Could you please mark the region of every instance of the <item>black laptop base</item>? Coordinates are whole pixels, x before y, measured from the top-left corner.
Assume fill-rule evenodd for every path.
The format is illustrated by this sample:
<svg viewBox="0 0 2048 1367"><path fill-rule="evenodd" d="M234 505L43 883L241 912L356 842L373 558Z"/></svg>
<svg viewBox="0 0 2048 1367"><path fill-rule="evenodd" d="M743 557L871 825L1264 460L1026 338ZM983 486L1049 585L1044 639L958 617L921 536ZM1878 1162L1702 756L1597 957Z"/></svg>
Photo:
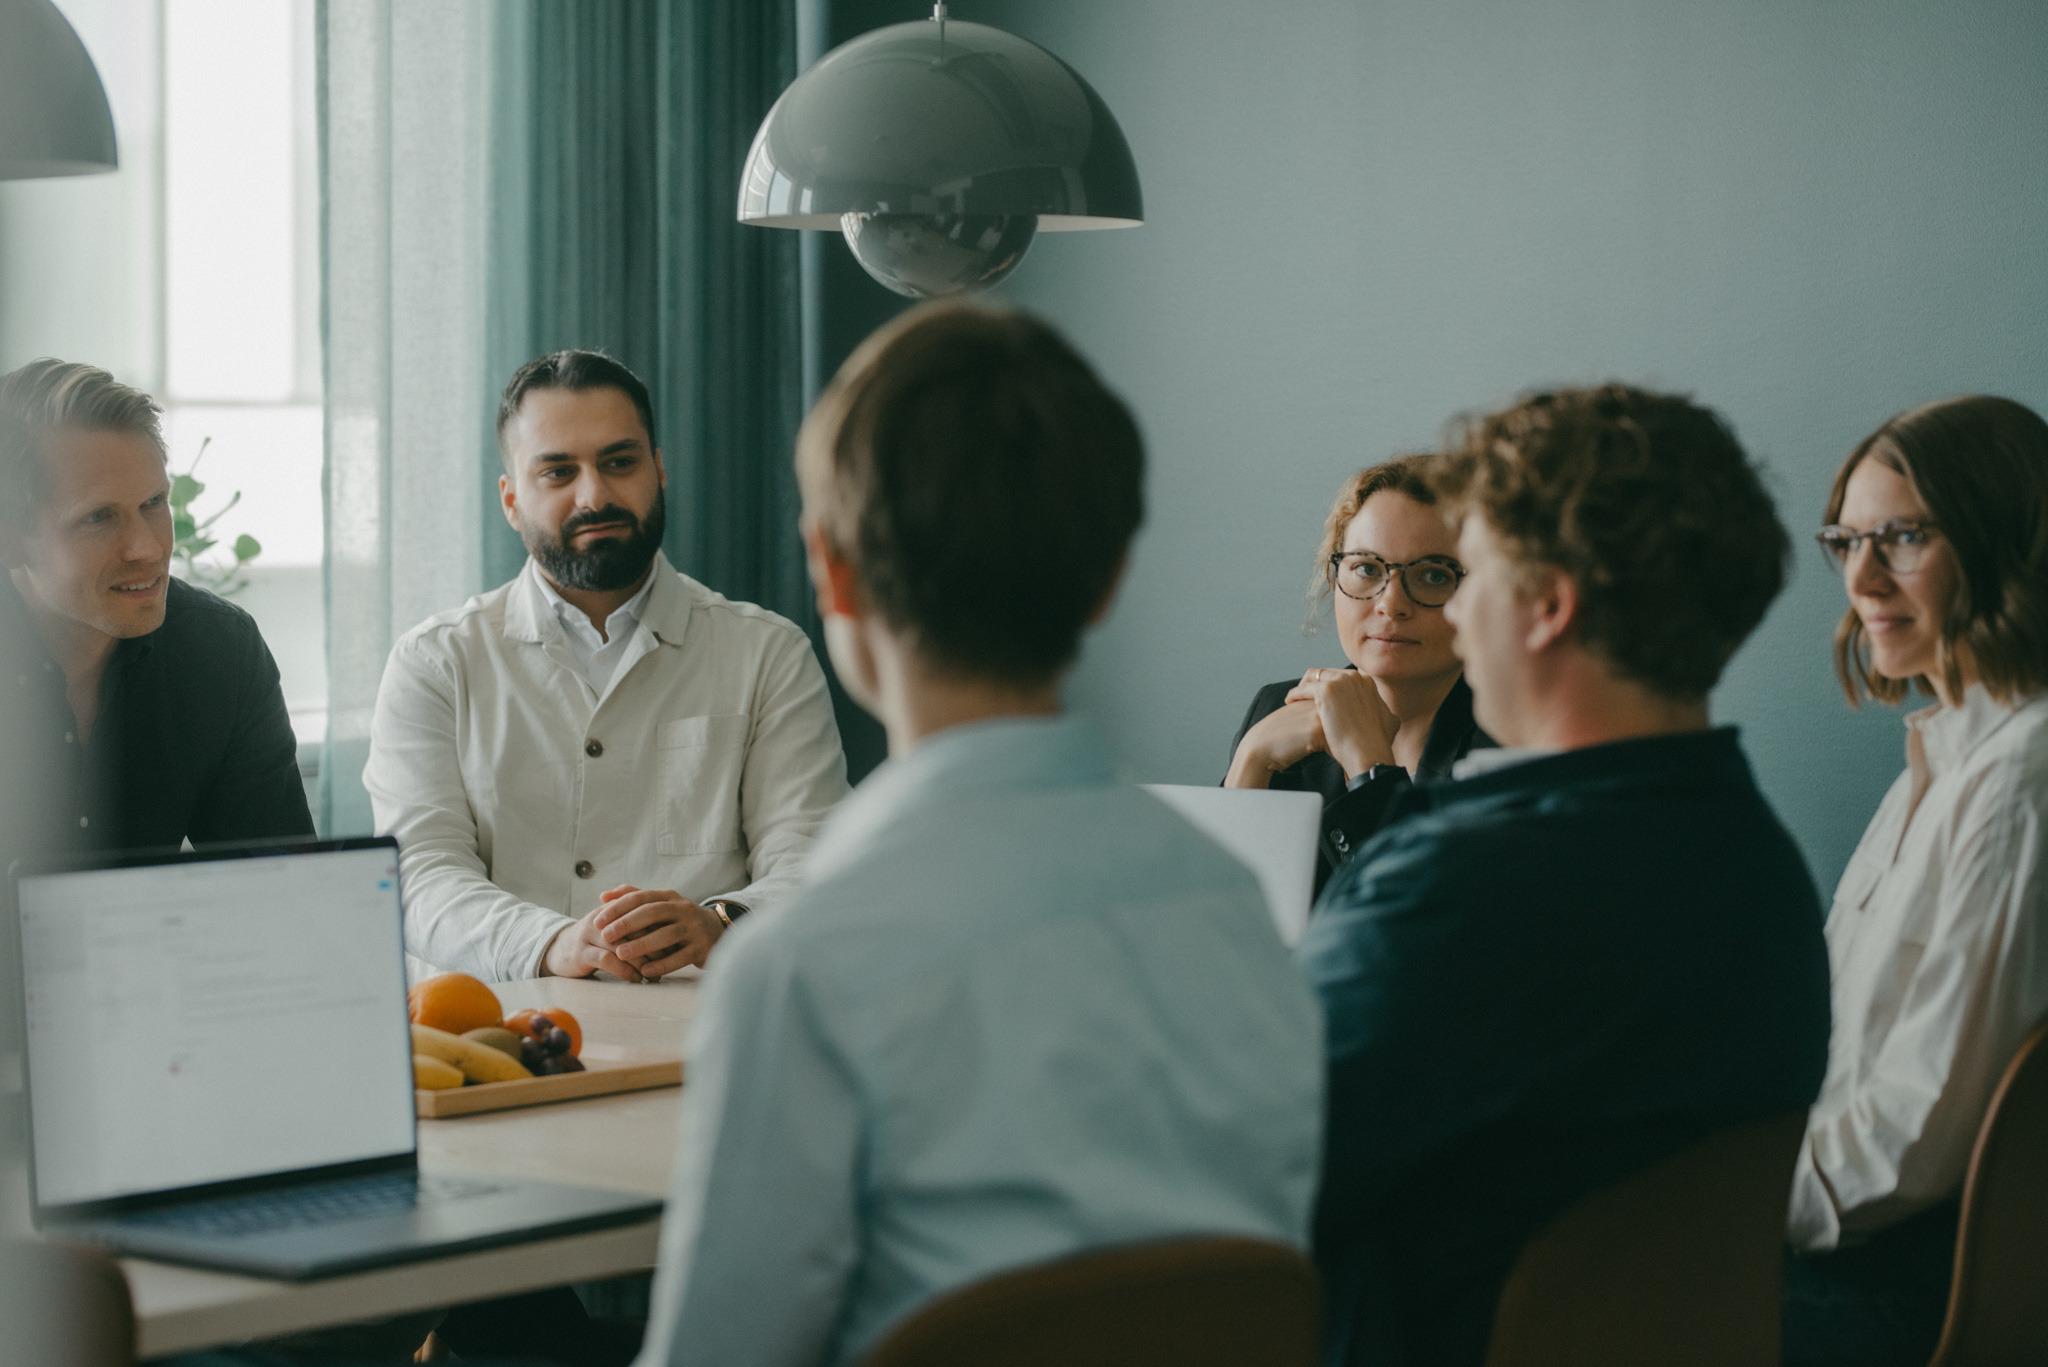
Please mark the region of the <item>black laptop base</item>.
<svg viewBox="0 0 2048 1367"><path fill-rule="evenodd" d="M242 1234L205 1233L121 1219L44 1222L43 1233L52 1238L87 1243L127 1256L287 1281L305 1281L633 1224L660 1216L662 1200L577 1186L480 1176L471 1180L489 1185L487 1193L391 1213Z"/></svg>

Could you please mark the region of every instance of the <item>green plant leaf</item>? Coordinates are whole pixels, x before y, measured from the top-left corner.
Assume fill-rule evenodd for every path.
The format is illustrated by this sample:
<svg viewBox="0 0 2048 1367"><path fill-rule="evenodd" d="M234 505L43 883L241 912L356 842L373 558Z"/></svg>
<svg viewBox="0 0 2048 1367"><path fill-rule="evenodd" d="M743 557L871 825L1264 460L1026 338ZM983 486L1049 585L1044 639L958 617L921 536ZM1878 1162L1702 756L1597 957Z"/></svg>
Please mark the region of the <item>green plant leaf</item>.
<svg viewBox="0 0 2048 1367"><path fill-rule="evenodd" d="M170 500L174 507L188 506L195 499L204 492L206 486L195 479L189 474L179 474L173 478Z"/></svg>
<svg viewBox="0 0 2048 1367"><path fill-rule="evenodd" d="M202 554L216 544L216 539L209 537L199 537L194 539L187 548L187 555L196 556Z"/></svg>
<svg viewBox="0 0 2048 1367"><path fill-rule="evenodd" d="M198 529L203 530L210 527L224 515L238 504L242 493L238 490L231 497L228 503L214 513L206 517L197 524Z"/></svg>
<svg viewBox="0 0 2048 1367"><path fill-rule="evenodd" d="M260 542L251 535L243 534L238 536L233 544L233 552L238 563L246 562L260 555L262 548Z"/></svg>
<svg viewBox="0 0 2048 1367"><path fill-rule="evenodd" d="M174 542L181 552L188 553L187 544L194 536L196 529L193 519L188 516L176 515L173 522L174 534Z"/></svg>

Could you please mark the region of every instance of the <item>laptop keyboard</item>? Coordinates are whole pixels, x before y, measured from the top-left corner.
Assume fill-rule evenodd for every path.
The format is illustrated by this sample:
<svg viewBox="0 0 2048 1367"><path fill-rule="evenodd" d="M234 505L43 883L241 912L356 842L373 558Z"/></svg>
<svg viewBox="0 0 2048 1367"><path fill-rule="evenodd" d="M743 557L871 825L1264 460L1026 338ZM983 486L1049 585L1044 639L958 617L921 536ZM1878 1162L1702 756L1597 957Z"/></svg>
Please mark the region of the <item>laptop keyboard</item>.
<svg viewBox="0 0 2048 1367"><path fill-rule="evenodd" d="M491 1194L503 1189L500 1185L474 1179L431 1174L389 1173L302 1188L287 1188L127 1215L121 1222L209 1237L237 1237L388 1214Z"/></svg>

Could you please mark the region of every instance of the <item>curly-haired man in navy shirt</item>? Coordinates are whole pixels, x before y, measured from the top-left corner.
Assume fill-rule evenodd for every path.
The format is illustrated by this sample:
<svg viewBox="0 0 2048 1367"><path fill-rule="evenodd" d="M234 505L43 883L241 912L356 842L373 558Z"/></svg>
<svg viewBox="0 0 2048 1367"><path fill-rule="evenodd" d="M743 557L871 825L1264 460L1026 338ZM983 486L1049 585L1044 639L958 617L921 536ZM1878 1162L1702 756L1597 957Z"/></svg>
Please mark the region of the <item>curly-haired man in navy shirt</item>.
<svg viewBox="0 0 2048 1367"><path fill-rule="evenodd" d="M1481 726L1504 747L1460 760L1451 779L1420 785L1324 891L1299 955L1326 1008L1327 1137L1315 1240L1332 1321L1331 1363L1477 1366L1484 1358L1498 1295L1523 1244L1568 1204L1730 1124L1805 1107L1816 1096L1826 1063L1830 986L1817 897L1799 852L1758 790L1732 727L1710 728L1706 695L1783 583L1789 542L1743 449L1716 415L1682 398L1615 385L1542 394L1468 424L1431 475L1445 505L1463 514L1458 556L1468 573L1447 606Z"/></svg>

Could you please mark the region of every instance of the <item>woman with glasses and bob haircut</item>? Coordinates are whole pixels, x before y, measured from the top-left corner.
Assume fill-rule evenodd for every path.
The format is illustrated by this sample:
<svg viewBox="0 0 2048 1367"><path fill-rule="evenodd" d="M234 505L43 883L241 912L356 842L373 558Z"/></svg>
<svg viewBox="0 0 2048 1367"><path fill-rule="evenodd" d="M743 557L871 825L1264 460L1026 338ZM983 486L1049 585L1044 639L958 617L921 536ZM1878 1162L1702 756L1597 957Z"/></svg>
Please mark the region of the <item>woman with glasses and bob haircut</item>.
<svg viewBox="0 0 2048 1367"><path fill-rule="evenodd" d="M1393 796L1416 778L1448 777L1452 764L1474 748L1493 746L1474 722L1471 698L1443 611L1465 573L1455 554L1457 535L1438 510L1436 495L1421 476L1428 456L1404 456L1368 468L1347 480L1328 516L1310 585L1311 614L1329 599L1348 668L1311 668L1298 680L1284 680L1259 689L1238 731L1224 786L1317 792L1325 799L1315 890L1381 825Z"/></svg>
<svg viewBox="0 0 2048 1367"><path fill-rule="evenodd" d="M1889 790L1841 878L1828 921L1834 1025L1828 1072L1797 1162L1788 1232L1797 1255L1786 1261L1785 1364L1925 1364L1940 1335L1950 1283L1961 1184L1992 1091L2016 1046L2048 1009L2048 501L2048 422L2013 400L1979 396L1937 402L1894 417L1856 447L1835 479L1819 541L1843 576L1850 606L1836 633L1836 666L1850 702L1902 703L1915 684L1935 702L1906 716L1906 768Z"/></svg>

